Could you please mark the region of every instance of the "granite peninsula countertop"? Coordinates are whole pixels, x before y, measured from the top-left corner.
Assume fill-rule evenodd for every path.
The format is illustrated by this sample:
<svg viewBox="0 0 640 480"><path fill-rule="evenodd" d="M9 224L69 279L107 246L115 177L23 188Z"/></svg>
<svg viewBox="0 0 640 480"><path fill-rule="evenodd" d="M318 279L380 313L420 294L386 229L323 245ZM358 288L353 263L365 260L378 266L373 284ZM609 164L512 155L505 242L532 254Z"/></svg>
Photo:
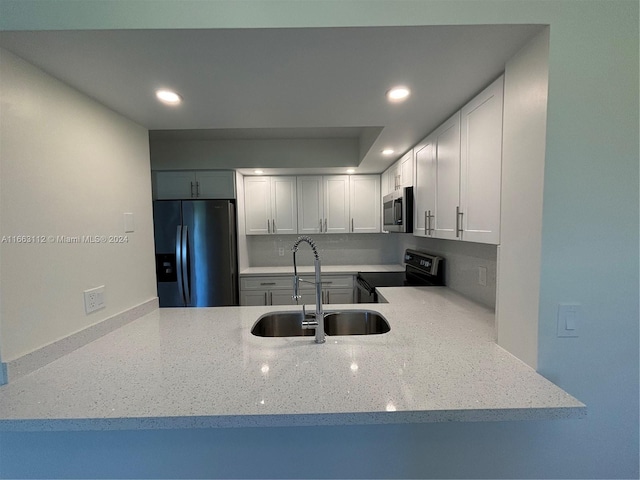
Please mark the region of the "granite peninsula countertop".
<svg viewBox="0 0 640 480"><path fill-rule="evenodd" d="M579 418L587 414L584 405L493 342L493 311L469 300L444 287L379 288L389 304L329 306L327 310L374 309L386 316L392 331L381 335L328 337L325 344L315 345L312 337L267 338L251 336L250 329L259 316L270 311L292 310L297 307L238 307L158 309L29 374L0 387L0 430L44 431L51 430L91 430L377 424L461 421L495 421Z"/></svg>

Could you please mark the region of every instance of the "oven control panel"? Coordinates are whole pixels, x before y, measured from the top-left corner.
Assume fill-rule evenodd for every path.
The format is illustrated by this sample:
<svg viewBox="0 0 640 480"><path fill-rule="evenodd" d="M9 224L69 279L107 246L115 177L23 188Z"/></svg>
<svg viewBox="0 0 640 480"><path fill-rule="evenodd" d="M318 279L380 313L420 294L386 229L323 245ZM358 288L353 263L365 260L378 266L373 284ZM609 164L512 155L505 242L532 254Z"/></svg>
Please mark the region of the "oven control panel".
<svg viewBox="0 0 640 480"><path fill-rule="evenodd" d="M442 259L441 257L418 251L407 249L405 252L404 263L420 270L432 276L437 276Z"/></svg>

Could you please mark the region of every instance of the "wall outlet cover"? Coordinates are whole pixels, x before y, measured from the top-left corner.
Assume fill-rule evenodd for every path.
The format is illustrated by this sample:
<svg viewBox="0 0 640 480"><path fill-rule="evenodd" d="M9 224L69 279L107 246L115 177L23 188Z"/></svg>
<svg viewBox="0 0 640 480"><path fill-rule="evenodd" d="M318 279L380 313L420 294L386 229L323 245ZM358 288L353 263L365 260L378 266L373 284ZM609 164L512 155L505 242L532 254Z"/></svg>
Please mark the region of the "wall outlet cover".
<svg viewBox="0 0 640 480"><path fill-rule="evenodd" d="M100 309L105 308L105 300L104 295L105 289L104 285L98 287L90 289L84 291L84 297L85 313L88 314Z"/></svg>

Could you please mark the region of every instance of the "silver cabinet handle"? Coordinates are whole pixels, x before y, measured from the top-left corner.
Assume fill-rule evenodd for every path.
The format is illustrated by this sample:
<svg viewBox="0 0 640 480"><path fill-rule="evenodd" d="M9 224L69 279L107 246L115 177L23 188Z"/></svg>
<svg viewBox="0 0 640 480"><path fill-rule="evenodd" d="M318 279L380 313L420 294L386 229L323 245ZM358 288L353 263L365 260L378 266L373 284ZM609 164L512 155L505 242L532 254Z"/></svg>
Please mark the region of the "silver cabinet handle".
<svg viewBox="0 0 640 480"><path fill-rule="evenodd" d="M425 235L428 235L429 233L428 223L429 219L428 211L425 211L424 214Z"/></svg>
<svg viewBox="0 0 640 480"><path fill-rule="evenodd" d="M265 306L268 305L267 294L266 290L264 293L264 304Z"/></svg>
<svg viewBox="0 0 640 480"><path fill-rule="evenodd" d="M320 233L324 232L323 231L323 221L324 220L320 219L319 224Z"/></svg>
<svg viewBox="0 0 640 480"><path fill-rule="evenodd" d="M267 218L267 223L268 231L269 235L271 232L271 228L269 220Z"/></svg>
<svg viewBox="0 0 640 480"><path fill-rule="evenodd" d="M196 181L196 197L200 197L200 185L198 181Z"/></svg>
<svg viewBox="0 0 640 480"><path fill-rule="evenodd" d="M327 224L327 220L325 217L324 222L324 229L325 233L328 233Z"/></svg>
<svg viewBox="0 0 640 480"><path fill-rule="evenodd" d="M326 298L327 296L326 303L329 304L331 303L330 298L330 292L328 289L326 292Z"/></svg>
<svg viewBox="0 0 640 480"><path fill-rule="evenodd" d="M355 231L354 228L354 220L352 217L351 222L351 232L353 233Z"/></svg>
<svg viewBox="0 0 640 480"><path fill-rule="evenodd" d="M270 297L269 297L270 299L269 304L272 305L273 305L273 292L269 292Z"/></svg>
<svg viewBox="0 0 640 480"><path fill-rule="evenodd" d="M273 224L272 230L275 235L276 232L276 228L275 219L272 219L272 226Z"/></svg>
<svg viewBox="0 0 640 480"><path fill-rule="evenodd" d="M260 285L263 286L276 285L276 282L261 282Z"/></svg>
<svg viewBox="0 0 640 480"><path fill-rule="evenodd" d="M459 238L462 233L463 229L462 228L462 222L463 212L460 211L460 207L458 205L456 208L456 237Z"/></svg>
<svg viewBox="0 0 640 480"><path fill-rule="evenodd" d="M190 195L193 199L194 195L194 182L190 182Z"/></svg>

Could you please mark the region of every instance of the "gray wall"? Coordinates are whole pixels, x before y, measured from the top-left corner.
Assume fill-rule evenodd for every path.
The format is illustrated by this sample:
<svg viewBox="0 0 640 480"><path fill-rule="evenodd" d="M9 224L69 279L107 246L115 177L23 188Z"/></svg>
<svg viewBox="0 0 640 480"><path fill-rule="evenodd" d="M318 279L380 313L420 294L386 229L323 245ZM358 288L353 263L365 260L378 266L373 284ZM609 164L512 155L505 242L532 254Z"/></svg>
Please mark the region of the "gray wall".
<svg viewBox="0 0 640 480"><path fill-rule="evenodd" d="M2 115L0 138L2 236L31 235L46 237L69 236L126 235L127 242L117 244L63 244L54 242L22 244L4 243L0 254L2 276L0 329L2 340L2 360L8 362L156 297L156 292L148 136L147 130L80 93L3 49L0 53L1 72L0 99ZM84 311L83 290L105 285L105 308L88 315ZM134 214L135 232L125 234L123 215L126 211Z"/></svg>
<svg viewBox="0 0 640 480"><path fill-rule="evenodd" d="M610 1L536 0L506 2L442 0L326 3L282 1L265 4L261 2L166 2L145 10L145 2L103 3L77 2L30 2L12 9L0 19L1 26L17 28L237 27L531 23L550 24L549 93L539 306L539 371L588 405L589 415L586 419L561 421L350 427L125 432L0 433L1 476L158 477L349 477L478 478L638 478L638 364L638 143L638 1ZM580 338L560 339L554 335L557 303L569 300L582 304L585 315Z"/></svg>

